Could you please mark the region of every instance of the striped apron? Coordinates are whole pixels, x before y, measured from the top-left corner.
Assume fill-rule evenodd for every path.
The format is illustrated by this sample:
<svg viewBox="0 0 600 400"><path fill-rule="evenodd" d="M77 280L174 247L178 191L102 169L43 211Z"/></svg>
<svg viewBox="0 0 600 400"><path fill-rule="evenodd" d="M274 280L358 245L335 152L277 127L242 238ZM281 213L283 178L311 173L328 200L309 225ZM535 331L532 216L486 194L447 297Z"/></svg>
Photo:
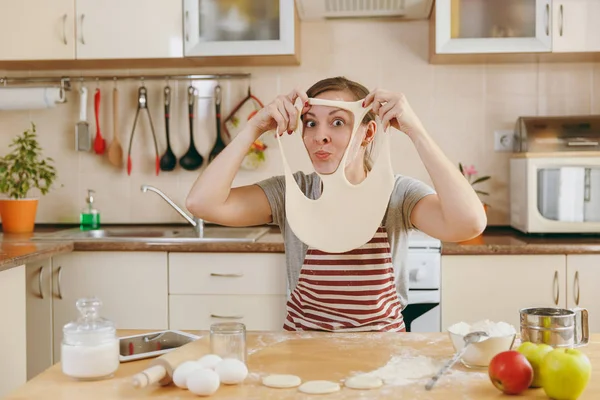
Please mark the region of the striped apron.
<svg viewBox="0 0 600 400"><path fill-rule="evenodd" d="M328 253L309 247L302 267L297 285L287 303L287 315L283 329L291 331L304 330L318 330L342 332L381 331L389 331L402 332L406 330L401 311L402 307L397 292L389 242L386 230L381 226L369 242L357 249L345 253L335 254Z"/></svg>

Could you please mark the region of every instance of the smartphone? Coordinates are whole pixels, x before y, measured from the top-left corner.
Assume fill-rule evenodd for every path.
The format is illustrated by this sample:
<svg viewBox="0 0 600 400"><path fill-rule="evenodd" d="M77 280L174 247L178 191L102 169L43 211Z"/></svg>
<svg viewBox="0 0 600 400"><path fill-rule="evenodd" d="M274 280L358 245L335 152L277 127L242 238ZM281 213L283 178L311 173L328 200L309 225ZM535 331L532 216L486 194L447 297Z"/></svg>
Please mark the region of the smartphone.
<svg viewBox="0 0 600 400"><path fill-rule="evenodd" d="M120 362L125 362L155 357L159 356L175 349L193 341L200 339L202 337L192 334L175 330L164 330L159 331L123 337L120 338L120 352L119 356Z"/></svg>

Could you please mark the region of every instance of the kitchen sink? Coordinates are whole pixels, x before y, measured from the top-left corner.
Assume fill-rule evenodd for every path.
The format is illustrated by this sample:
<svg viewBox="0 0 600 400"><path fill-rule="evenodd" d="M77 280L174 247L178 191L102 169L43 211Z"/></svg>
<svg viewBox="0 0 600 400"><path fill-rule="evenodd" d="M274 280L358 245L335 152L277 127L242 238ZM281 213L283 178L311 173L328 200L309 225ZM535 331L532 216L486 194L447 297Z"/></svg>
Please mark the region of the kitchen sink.
<svg viewBox="0 0 600 400"><path fill-rule="evenodd" d="M269 231L269 227L234 227L216 226L206 225L201 236L191 227L177 228L133 227L109 227L96 230L82 231L78 228L67 229L51 233L36 235L31 239L36 240L62 240L85 241L139 241L162 242L254 242Z"/></svg>

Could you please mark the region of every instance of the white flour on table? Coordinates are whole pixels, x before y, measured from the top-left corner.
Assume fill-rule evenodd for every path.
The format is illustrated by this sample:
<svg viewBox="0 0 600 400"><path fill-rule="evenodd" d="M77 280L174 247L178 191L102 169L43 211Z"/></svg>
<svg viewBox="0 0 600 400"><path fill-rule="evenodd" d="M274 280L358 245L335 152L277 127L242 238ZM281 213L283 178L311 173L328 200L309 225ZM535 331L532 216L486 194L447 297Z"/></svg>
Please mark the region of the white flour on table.
<svg viewBox="0 0 600 400"><path fill-rule="evenodd" d="M418 383L424 383L438 372L448 359L436 359L421 355L415 355L412 351L407 353L403 352L402 354L393 356L384 366L372 371L359 374L375 377L382 379L386 386L403 386ZM451 381L463 381L483 379L488 379L487 373L472 370L468 371L453 369L447 371L442 380Z"/></svg>

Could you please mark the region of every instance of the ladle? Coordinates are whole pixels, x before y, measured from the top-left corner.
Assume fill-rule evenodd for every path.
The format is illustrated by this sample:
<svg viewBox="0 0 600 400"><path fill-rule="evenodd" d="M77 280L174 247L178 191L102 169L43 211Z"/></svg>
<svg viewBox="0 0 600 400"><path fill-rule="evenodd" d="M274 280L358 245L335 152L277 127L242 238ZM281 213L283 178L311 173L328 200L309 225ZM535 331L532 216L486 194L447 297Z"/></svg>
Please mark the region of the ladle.
<svg viewBox="0 0 600 400"><path fill-rule="evenodd" d="M188 88L188 98L189 120L190 140L189 149L179 161L181 167L189 171L198 169L202 164L204 160L202 156L198 152L195 146L194 141L193 133L194 115L195 93L195 89L191 84Z"/></svg>
<svg viewBox="0 0 600 400"><path fill-rule="evenodd" d="M177 159L171 148L170 141L169 125L170 111L170 98L171 90L168 84L164 89L164 107L165 117L166 141L167 147L165 152L162 156L160 160L160 169L164 171L172 171L175 167L177 163Z"/></svg>

